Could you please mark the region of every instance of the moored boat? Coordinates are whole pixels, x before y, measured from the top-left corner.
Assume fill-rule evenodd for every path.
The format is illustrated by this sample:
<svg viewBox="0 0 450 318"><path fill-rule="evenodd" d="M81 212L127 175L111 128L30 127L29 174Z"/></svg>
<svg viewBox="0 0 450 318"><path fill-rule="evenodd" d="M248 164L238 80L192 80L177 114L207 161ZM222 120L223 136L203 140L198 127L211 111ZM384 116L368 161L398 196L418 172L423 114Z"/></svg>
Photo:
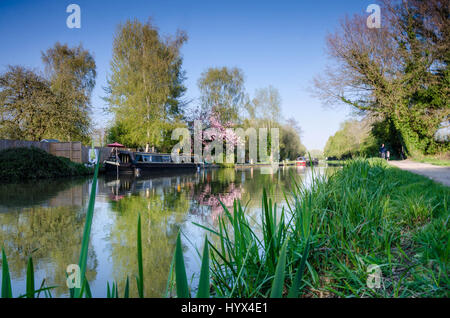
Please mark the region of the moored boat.
<svg viewBox="0 0 450 318"><path fill-rule="evenodd" d="M108 159L104 161L105 168L106 172L122 173L139 175L143 173L161 171L167 169L167 170L178 169L188 169L197 170L202 164L193 162L192 157L184 157L180 156L180 162L174 162L170 154L151 153L141 152L134 152L123 150L116 150L118 151L113 151Z"/></svg>

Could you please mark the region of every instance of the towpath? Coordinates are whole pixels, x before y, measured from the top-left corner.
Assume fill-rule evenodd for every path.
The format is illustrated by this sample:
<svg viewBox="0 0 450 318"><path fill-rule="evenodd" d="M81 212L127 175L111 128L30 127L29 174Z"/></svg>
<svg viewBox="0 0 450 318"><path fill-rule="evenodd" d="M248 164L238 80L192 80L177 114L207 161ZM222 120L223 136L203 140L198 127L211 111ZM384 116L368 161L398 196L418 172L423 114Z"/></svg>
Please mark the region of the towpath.
<svg viewBox="0 0 450 318"><path fill-rule="evenodd" d="M418 174L425 176L435 181L443 184L450 187L450 167L431 165L433 164L415 162L410 160L404 160L402 161L389 161L389 165L390 164L403 170L406 170Z"/></svg>

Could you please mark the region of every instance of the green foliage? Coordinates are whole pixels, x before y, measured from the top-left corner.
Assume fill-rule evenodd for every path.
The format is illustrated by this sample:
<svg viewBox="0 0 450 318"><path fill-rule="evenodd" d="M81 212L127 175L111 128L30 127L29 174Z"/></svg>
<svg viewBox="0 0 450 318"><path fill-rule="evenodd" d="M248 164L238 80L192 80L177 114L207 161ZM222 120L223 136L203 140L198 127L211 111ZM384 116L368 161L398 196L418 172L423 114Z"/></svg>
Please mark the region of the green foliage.
<svg viewBox="0 0 450 318"><path fill-rule="evenodd" d="M32 148L12 148L4 150L0 152L0 162L2 163L0 167L0 180L8 182L23 180L51 178L86 175L91 173L91 169L87 168L83 164L75 163L66 158L54 156L38 148L30 147Z"/></svg>
<svg viewBox="0 0 450 318"><path fill-rule="evenodd" d="M301 142L300 137L297 131L292 127L288 125L281 125L280 130L280 160L289 159L294 160L298 157L304 155L306 152L306 148Z"/></svg>
<svg viewBox="0 0 450 318"><path fill-rule="evenodd" d="M95 87L96 69L96 64L94 59L90 52L84 49L82 45L71 48L66 44L63 45L58 42L53 47L42 53L42 57L49 80L51 86L51 90L58 100L58 108L61 114L51 132L54 138L71 141L76 140L86 143L90 142L91 123L90 114L91 108L90 99L92 91ZM56 120L53 118L49 118L51 122Z"/></svg>
<svg viewBox="0 0 450 318"><path fill-rule="evenodd" d="M95 85L96 67L94 59L87 50L80 46L73 48L58 43L41 55L49 78L44 78L31 70L20 66L9 66L6 72L0 75L0 137L7 139L16 139L40 141L45 138L54 138L71 141L75 140L89 142L90 126L90 96Z"/></svg>
<svg viewBox="0 0 450 318"><path fill-rule="evenodd" d="M80 255L79 259L79 263L81 279L81 284L82 288L75 288L74 293L74 298L79 298L83 297L83 288L87 285L86 276L87 264L88 252L90 237L91 227L93 218L95 202L97 183L98 174L99 168L99 162L97 162L95 166L94 176L93 178L92 185L88 207L86 214L86 218L81 247Z"/></svg>
<svg viewBox="0 0 450 318"><path fill-rule="evenodd" d="M437 140L435 134L441 122L447 119L450 114L448 89L450 81L448 27L448 6L445 1L433 0L426 1L416 0L382 1L383 27L378 29L370 29L366 27L366 16L356 15L351 19L344 20L338 31L328 36L327 41L330 56L337 62L334 67L328 69L324 78L318 78L315 83L319 94L325 101L331 103L338 102L346 104L365 114L379 116L384 122L381 127L375 127L376 132L389 131L389 139L397 153L402 147L405 154L413 156L450 151L450 143Z"/></svg>
<svg viewBox="0 0 450 318"><path fill-rule="evenodd" d="M175 252L175 272L176 282L177 296L180 298L190 298L190 293L187 280L186 271L183 254L181 243L180 234L178 234Z"/></svg>
<svg viewBox="0 0 450 318"><path fill-rule="evenodd" d="M210 294L210 275L209 270L210 266L209 261L209 255L208 240L206 236L205 238L204 249L203 248L202 261L201 270L200 274L198 291L197 294L197 298L209 298Z"/></svg>
<svg viewBox="0 0 450 318"><path fill-rule="evenodd" d="M370 123L366 120L356 121L358 120L349 120L341 124L341 128L334 135L329 137L324 149L324 155L329 158L336 158L338 159L349 158L360 155L373 156L378 154L378 147L376 141L370 133Z"/></svg>
<svg viewBox="0 0 450 318"><path fill-rule="evenodd" d="M6 255L3 248L2 249L2 284L1 297L4 298L12 298L12 290L11 281L8 264L7 260Z"/></svg>
<svg viewBox="0 0 450 318"><path fill-rule="evenodd" d="M278 90L272 86L269 86L264 88L258 89L256 90L255 95L251 102L246 104L246 109L249 115L249 120L256 120L261 123L262 121L266 127L270 127L275 124L275 125L281 122L281 98L280 94Z"/></svg>
<svg viewBox="0 0 450 318"><path fill-rule="evenodd" d="M104 99L108 102L110 111L114 113L116 127L112 133L116 135L116 141L120 140L133 145L159 146L164 145L170 130L180 124L183 113L183 104L179 98L183 95L185 88L182 84L184 77L184 73L181 69L182 59L180 55L181 46L186 42L187 36L182 32L177 33L176 37L172 40L162 38L157 29L150 21L144 24L136 20L132 21L128 20L125 24L119 26L114 37L113 50L113 57L111 63L111 73L106 90L108 96Z"/></svg>
<svg viewBox="0 0 450 318"><path fill-rule="evenodd" d="M58 120L63 114L58 107L57 99L51 90L49 81L40 76L33 71L20 66L9 66L6 72L0 75L0 138L30 140L39 141L50 134L54 127L54 122Z"/></svg>
<svg viewBox="0 0 450 318"><path fill-rule="evenodd" d="M141 227L141 218L139 214L138 218L137 237L137 253L138 267L138 271L139 275L136 278L139 296L140 298L144 298L144 280L143 267L142 248Z"/></svg>
<svg viewBox="0 0 450 318"><path fill-rule="evenodd" d="M200 78L198 81L198 85L201 95L201 118L209 117L213 113L217 114L221 123L225 124L229 122L236 124L239 119L239 115L243 107L245 100L244 75L242 71L238 68L226 68L228 67L217 68L213 67L208 69L202 73Z"/></svg>
<svg viewBox="0 0 450 318"><path fill-rule="evenodd" d="M245 212L239 201L235 201L232 214L225 206L217 228L205 228L214 239L210 241L205 239L197 297L208 297L210 288L214 297L282 297L325 297L329 296L352 297L445 297L448 293L449 277L448 273L449 211L448 207L449 189L423 177L389 166L381 159L369 160L358 159L347 162L342 169L327 177L315 176L308 187L293 180L293 191L287 201L287 212L283 209L278 214L277 207L264 191L262 197L261 223L254 222ZM179 233L173 259L178 297L191 297ZM45 297L51 297L49 290L55 287L45 287L45 281L38 290L34 290L33 264L29 260L27 272L27 293L21 297L30 297L45 292ZM2 251L2 297L12 297L11 281L6 254ZM380 265L382 273L381 287L373 289L367 286L368 273L367 269L370 264ZM95 190L93 186L83 238L89 239L89 229L92 218ZM142 272L143 262L141 249L140 220L138 216L137 254L139 272ZM107 285L106 296L113 298L119 298L119 285L114 282ZM80 295L91 296L89 285L85 279ZM125 297L129 296L130 289L127 277L124 292ZM87 255L87 243L83 240L81 255ZM139 273L138 286L143 291L143 275Z"/></svg>

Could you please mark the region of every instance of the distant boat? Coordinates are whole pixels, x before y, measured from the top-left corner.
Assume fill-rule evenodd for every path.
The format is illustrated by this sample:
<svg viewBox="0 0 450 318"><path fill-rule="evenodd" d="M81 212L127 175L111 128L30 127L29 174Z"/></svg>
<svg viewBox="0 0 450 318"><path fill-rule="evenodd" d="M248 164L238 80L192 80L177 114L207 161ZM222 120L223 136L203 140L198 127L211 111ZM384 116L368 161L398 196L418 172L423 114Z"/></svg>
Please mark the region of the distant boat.
<svg viewBox="0 0 450 318"><path fill-rule="evenodd" d="M191 169L195 171L202 164L192 162L192 156L187 158L180 156L180 162L173 162L172 158L170 154L151 153L143 152L134 152L123 150L117 150L117 147L116 150L111 152L111 154L109 158L102 163L104 163L106 172L122 173L139 175L146 172L159 172L165 169L169 170L178 169Z"/></svg>
<svg viewBox="0 0 450 318"><path fill-rule="evenodd" d="M303 157L298 157L295 162L296 166L306 166L306 159Z"/></svg>

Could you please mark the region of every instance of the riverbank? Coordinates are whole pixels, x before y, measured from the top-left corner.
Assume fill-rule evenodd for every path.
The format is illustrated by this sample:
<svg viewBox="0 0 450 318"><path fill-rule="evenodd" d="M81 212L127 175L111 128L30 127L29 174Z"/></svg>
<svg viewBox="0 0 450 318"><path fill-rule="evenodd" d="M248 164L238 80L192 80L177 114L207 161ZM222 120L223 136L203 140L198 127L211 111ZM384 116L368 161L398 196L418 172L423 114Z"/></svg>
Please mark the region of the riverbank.
<svg viewBox="0 0 450 318"><path fill-rule="evenodd" d="M379 159L371 160L358 160L348 161L345 166L327 179L318 177L308 189L299 185L295 187L289 210L286 214L286 222L277 221L275 208L268 199L263 199L262 228L256 230L238 205L233 213L226 213L227 224L235 224L231 228L223 224L219 231L211 229L212 233L220 243L213 255L213 279L218 297L269 297L273 292L275 282L282 266L282 296L297 295L304 297L444 297L448 295L448 244L449 240L448 223L449 216L448 203L450 189L421 176L389 166L386 162ZM259 230L263 233L263 241L256 234Z"/></svg>
<svg viewBox="0 0 450 318"><path fill-rule="evenodd" d="M269 191L253 196L261 209L250 210L249 197L238 196L245 204L245 208L236 200L232 211L224 207L211 210L217 222L198 223L200 236L203 228L208 230L207 249L203 249L201 272L194 271L195 283L199 276L204 297L378 297L447 297L449 283L448 272L448 203L450 189L423 177L396 168L379 159L367 160L358 159L346 163L343 167L306 181L290 175L286 196L288 203L281 205L272 200L276 197ZM127 220L112 233L121 233L121 254L117 250L107 263L120 263L124 261L119 255L125 257L127 264L131 262L130 272L120 272L120 277L139 276L139 289L123 280L113 283L114 277L94 293L96 297L119 297L123 295L149 297L157 284L169 289L162 295L181 296L195 295L197 284L188 286L184 264L183 255L192 259L197 253L188 253L190 239L196 242L194 226L170 228L171 236L159 245L147 243L150 235L167 228L168 224L161 226L155 217L166 216L177 204L156 205L146 212L150 202L157 202L160 191L146 191L147 196L131 196L116 192L112 200L120 200L115 206ZM85 228L82 255L88 255L89 233L93 218L95 196L91 196ZM250 188L269 188L271 176L262 175ZM6 255L2 256L2 268L6 286L10 286ZM176 244L175 256L172 247L178 228L182 229L181 242ZM136 231L138 215L142 216L143 224L154 224L151 229L144 227L141 235L140 221ZM110 194L116 187L106 188L99 182L99 191ZM192 180L177 180L190 189ZM63 241L68 232L63 230L59 239L50 241ZM152 267L148 264L155 259L165 259ZM137 257L130 257L130 249L137 248ZM164 254L148 253L150 248L155 248ZM70 233L81 233L82 223ZM32 240L37 232L36 223L33 224ZM85 297L92 297L87 284ZM48 236L48 227L44 226L41 231ZM217 188L206 197L219 194ZM161 213L155 213L158 205L162 207ZM32 270L23 271L33 277ZM66 288L63 277L61 288ZM177 189L175 193L188 193ZM63 260L63 267L70 261ZM91 184L97 184L96 176ZM17 243L23 245L23 237ZM242 182L248 187L250 182ZM218 170L225 172L233 169Z"/></svg>
<svg viewBox="0 0 450 318"><path fill-rule="evenodd" d="M81 164L73 162L67 158L54 156L40 149L33 147L28 148L12 148L4 150L0 152L0 180L4 182L11 182L31 180L64 177L88 175L93 173L93 169Z"/></svg>

